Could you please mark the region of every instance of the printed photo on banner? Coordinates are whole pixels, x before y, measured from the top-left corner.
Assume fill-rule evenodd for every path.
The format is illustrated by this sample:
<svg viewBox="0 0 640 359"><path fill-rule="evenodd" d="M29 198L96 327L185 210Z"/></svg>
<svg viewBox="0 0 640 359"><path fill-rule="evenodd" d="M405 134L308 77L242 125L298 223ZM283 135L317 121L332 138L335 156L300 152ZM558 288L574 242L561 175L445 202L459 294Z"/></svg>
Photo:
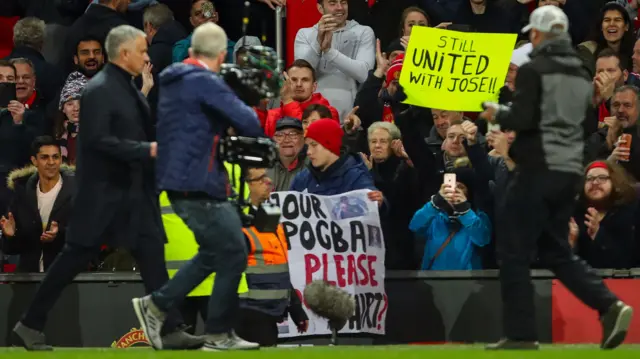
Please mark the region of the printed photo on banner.
<svg viewBox="0 0 640 359"><path fill-rule="evenodd" d="M335 220L354 218L360 217L366 215L368 211L367 208L367 203L358 197L351 196L341 195L338 201L331 197L326 199L328 201L329 207L333 209L331 212Z"/></svg>
<svg viewBox="0 0 640 359"><path fill-rule="evenodd" d="M297 294L301 297L307 284L320 279L345 290L355 297L356 313L339 333L362 333L385 334L387 299L384 288L384 261L385 253L384 238L381 229L377 203L369 200L367 196L368 190L360 190L333 196L320 196L312 194L295 192L276 192L271 195L271 201L280 207L282 213L281 220L289 245L289 265L292 285ZM304 307L310 319L308 332L303 335L328 335L330 332L327 321L314 315L309 309ZM289 320L279 324L279 337L300 336L293 321Z"/></svg>
<svg viewBox="0 0 640 359"><path fill-rule="evenodd" d="M517 36L516 34L469 33L414 25L404 60L400 77L400 84L407 96L405 103L423 107L457 111L482 111L481 104L485 101L497 101L500 89L504 86L511 56L513 52Z"/></svg>
<svg viewBox="0 0 640 359"><path fill-rule="evenodd" d="M367 225L369 236L368 246L370 247L381 248L382 246L382 237L381 233L380 228L375 226L369 225Z"/></svg>

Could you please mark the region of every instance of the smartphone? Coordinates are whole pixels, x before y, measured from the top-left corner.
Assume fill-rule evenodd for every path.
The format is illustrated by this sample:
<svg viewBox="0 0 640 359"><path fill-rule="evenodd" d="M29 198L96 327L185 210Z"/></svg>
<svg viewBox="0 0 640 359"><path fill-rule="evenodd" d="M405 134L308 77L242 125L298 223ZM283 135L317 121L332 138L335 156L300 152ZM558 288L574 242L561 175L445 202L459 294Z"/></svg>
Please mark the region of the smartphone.
<svg viewBox="0 0 640 359"><path fill-rule="evenodd" d="M16 100L16 83L0 83L0 108L7 108L9 103Z"/></svg>
<svg viewBox="0 0 640 359"><path fill-rule="evenodd" d="M473 30L471 26L470 25L458 24L452 24L447 27L447 31L448 30L463 32L473 32Z"/></svg>
<svg viewBox="0 0 640 359"><path fill-rule="evenodd" d="M449 186L451 189L455 191L456 187L456 174L454 173L445 173L444 176L444 184Z"/></svg>
<svg viewBox="0 0 640 359"><path fill-rule="evenodd" d="M501 132L501 128L500 124L494 123L489 123L488 121L487 126L487 133L494 132Z"/></svg>
<svg viewBox="0 0 640 359"><path fill-rule="evenodd" d="M619 137L620 142L618 146L622 148L626 148L630 150L631 146L632 139L632 135L630 134L623 134ZM630 160L630 155L629 155L624 158L619 159L626 162Z"/></svg>

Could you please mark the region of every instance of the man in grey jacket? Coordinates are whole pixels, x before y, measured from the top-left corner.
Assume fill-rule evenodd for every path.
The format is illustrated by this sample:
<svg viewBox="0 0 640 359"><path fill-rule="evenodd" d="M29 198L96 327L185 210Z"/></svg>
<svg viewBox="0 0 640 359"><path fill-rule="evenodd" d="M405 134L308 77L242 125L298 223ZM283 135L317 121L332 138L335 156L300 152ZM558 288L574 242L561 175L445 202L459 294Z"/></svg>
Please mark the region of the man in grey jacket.
<svg viewBox="0 0 640 359"><path fill-rule="evenodd" d="M536 256L553 271L558 279L585 304L599 312L603 331L601 349L613 349L623 342L631 322L633 309L618 299L595 273L573 253L568 241L570 219L583 172L583 127L586 111L593 101L593 85L570 41L568 19L561 9L553 6L543 6L535 10L523 32L527 32L534 48L530 55L531 61L519 68L516 78L514 98L511 107L485 103L486 111L480 115L491 122L498 122L503 129L515 130L516 136L509 153L516 165L515 178L509 182L503 208L498 211L501 225L498 229L497 249L503 304L504 338L495 344L489 345L487 349L538 349L533 298L534 294L529 270L531 260Z"/></svg>
<svg viewBox="0 0 640 359"><path fill-rule="evenodd" d="M359 84L364 82L375 63L375 45L376 39L373 31L370 27L361 25L352 20L347 20L348 14L348 0L318 0L318 10L323 15L317 24L310 28L301 28L296 35L294 50L294 58L307 60L317 72L318 91L338 110L342 123L352 109Z"/></svg>

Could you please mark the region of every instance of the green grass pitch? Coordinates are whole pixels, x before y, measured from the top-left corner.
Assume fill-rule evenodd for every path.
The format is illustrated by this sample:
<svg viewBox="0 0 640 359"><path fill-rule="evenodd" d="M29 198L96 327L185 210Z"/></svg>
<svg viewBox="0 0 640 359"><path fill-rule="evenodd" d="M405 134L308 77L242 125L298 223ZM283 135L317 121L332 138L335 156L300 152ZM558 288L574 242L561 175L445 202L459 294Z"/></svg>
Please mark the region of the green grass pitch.
<svg viewBox="0 0 640 359"><path fill-rule="evenodd" d="M325 347L269 348L251 352L238 352L216 353L196 351L155 351L149 348L109 349L89 348L67 349L61 348L51 352L27 352L22 349L14 348L0 348L0 358L23 359L158 359L192 359L209 358L213 355L231 359L373 359L377 358L386 359L499 359L503 358L516 359L538 359L598 359L602 358L631 359L640 359L640 345L624 345L612 351L602 351L595 345L543 345L540 351L529 352L515 351L487 352L477 345L453 345L413 346L347 346Z"/></svg>

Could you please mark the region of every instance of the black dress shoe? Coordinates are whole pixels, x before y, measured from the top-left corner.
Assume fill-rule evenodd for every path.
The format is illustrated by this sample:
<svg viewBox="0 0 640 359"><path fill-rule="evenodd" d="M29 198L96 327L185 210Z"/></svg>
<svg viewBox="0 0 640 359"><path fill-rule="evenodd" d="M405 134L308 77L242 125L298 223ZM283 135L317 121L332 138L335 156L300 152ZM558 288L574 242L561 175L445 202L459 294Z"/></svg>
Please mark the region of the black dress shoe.
<svg viewBox="0 0 640 359"><path fill-rule="evenodd" d="M205 338L202 336L195 336L188 333L187 331L189 327L185 325L180 325L176 330L171 333L167 334L162 337L163 349L172 350L193 350L202 348L205 342Z"/></svg>
<svg viewBox="0 0 640 359"><path fill-rule="evenodd" d="M601 349L613 349L623 343L630 325L633 313L633 309L621 301L618 301L610 307L610 309L600 318L603 331L603 335L601 343Z"/></svg>
<svg viewBox="0 0 640 359"><path fill-rule="evenodd" d="M502 339L496 343L489 344L484 348L487 350L539 350L539 343L536 341L517 341L506 339Z"/></svg>
<svg viewBox="0 0 640 359"><path fill-rule="evenodd" d="M52 351L53 347L46 344L46 341L44 333L27 327L20 322L18 322L13 330L13 340L15 344L23 346L26 350L31 351Z"/></svg>

